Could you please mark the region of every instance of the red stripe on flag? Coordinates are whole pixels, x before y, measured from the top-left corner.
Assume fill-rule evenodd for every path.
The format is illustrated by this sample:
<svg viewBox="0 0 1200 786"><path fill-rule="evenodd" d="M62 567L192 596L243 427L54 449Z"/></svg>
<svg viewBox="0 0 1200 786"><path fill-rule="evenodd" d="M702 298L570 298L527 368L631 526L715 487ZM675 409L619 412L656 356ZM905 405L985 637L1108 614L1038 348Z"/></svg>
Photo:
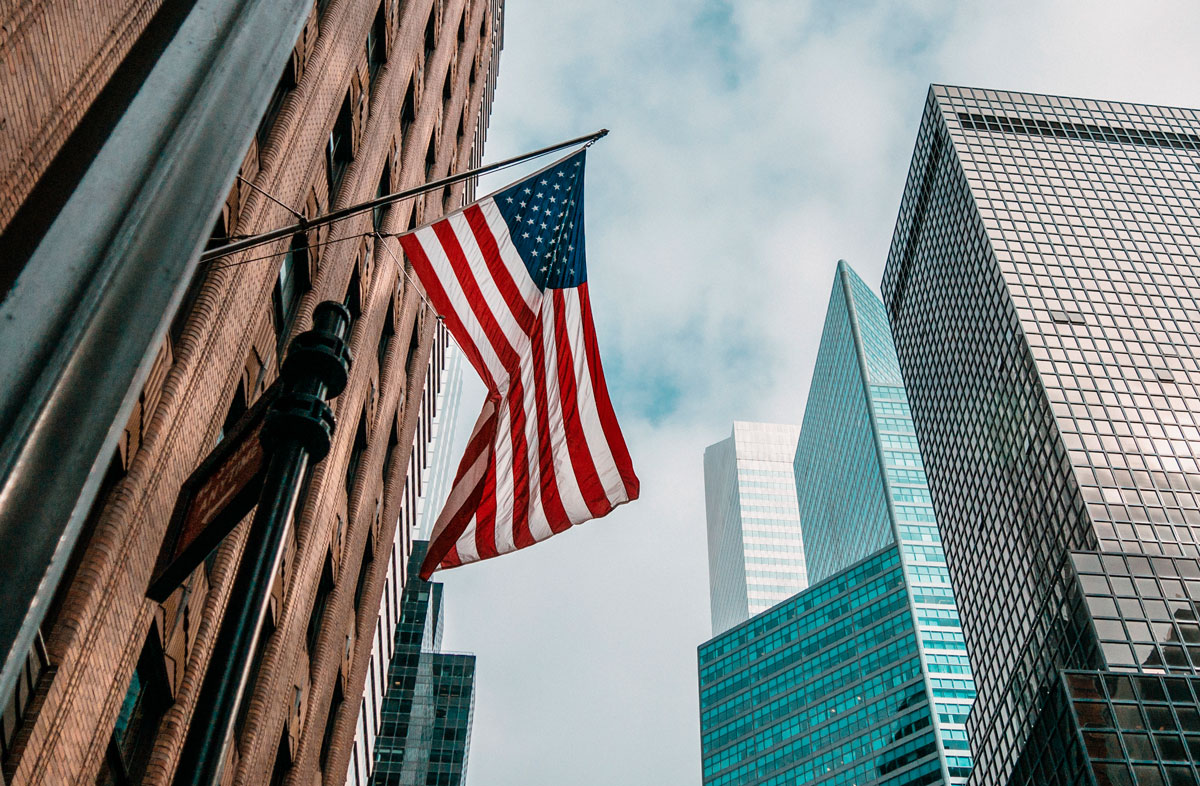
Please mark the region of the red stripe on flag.
<svg viewBox="0 0 1200 786"><path fill-rule="evenodd" d="M513 454L513 503L511 521L514 545L518 548L522 548L535 542L529 529L528 515L530 478L528 448L525 431L526 424L525 395L522 379L519 372L513 376L508 398Z"/></svg>
<svg viewBox="0 0 1200 786"><path fill-rule="evenodd" d="M420 571L421 578L427 579L445 559L465 530L480 505L488 477L494 473L485 472L466 498L429 545L428 550ZM495 399L489 397L484 406L492 408L492 413L476 430L469 441L452 487L455 491L469 469L483 454L491 455L497 431L497 412Z"/></svg>
<svg viewBox="0 0 1200 786"><path fill-rule="evenodd" d="M454 545L444 558L438 567L441 568L447 568L459 566L463 564L457 550L457 545ZM427 581L429 577L422 577Z"/></svg>
<svg viewBox="0 0 1200 786"><path fill-rule="evenodd" d="M471 308L504 368L512 375L519 361L517 354L509 342L487 302L472 272L458 239L448 221L440 221L431 226L438 238Z"/></svg>
<svg viewBox="0 0 1200 786"><path fill-rule="evenodd" d="M419 574L422 579L428 580L433 571L443 564L460 537L474 516L483 496L486 476L477 484L470 495L453 515L446 527L430 544Z"/></svg>
<svg viewBox="0 0 1200 786"><path fill-rule="evenodd" d="M592 315L588 286L585 281L578 288L587 362L598 413L609 448L625 487L629 500L638 499L640 491L640 482L634 470L627 446L612 406L601 364Z"/></svg>
<svg viewBox="0 0 1200 786"><path fill-rule="evenodd" d="M495 424L490 422L497 417L494 413L483 425L472 434L464 451L464 455L454 480L455 485L462 480L467 470L485 450L489 449L494 442Z"/></svg>
<svg viewBox="0 0 1200 786"><path fill-rule="evenodd" d="M410 260L417 275L434 307L444 319L448 328L455 337L468 359L490 389L496 389L497 385L484 361L480 352L454 309L421 244L415 233L410 233L399 238L403 250Z"/></svg>
<svg viewBox="0 0 1200 786"><path fill-rule="evenodd" d="M593 517L603 516L612 509L595 466L582 425L579 407L573 355L564 315L565 300L562 290L553 290L554 334L557 351L557 372L562 411L562 420L566 431L567 445L573 470L583 497Z"/></svg>
<svg viewBox="0 0 1200 786"><path fill-rule="evenodd" d="M560 497L555 476L552 446L550 439L548 398L546 379L546 360L543 341L540 336L531 343L532 367L534 377L535 403L538 437L538 457L540 488L543 513L552 532L559 533L570 527L571 523ZM539 335L543 330L544 312L538 317L535 327Z"/></svg>
<svg viewBox="0 0 1200 786"><path fill-rule="evenodd" d="M476 204L463 211L465 216L497 287L522 331L531 336L536 316L521 294L511 274L503 260L496 240L481 209Z"/></svg>
<svg viewBox="0 0 1200 786"><path fill-rule="evenodd" d="M495 534L497 503L496 488L497 482L496 455L494 450L490 450L488 458L488 464L483 481L482 497L476 513L476 527L474 538L479 559L484 559L498 556ZM505 436L497 434L499 439Z"/></svg>

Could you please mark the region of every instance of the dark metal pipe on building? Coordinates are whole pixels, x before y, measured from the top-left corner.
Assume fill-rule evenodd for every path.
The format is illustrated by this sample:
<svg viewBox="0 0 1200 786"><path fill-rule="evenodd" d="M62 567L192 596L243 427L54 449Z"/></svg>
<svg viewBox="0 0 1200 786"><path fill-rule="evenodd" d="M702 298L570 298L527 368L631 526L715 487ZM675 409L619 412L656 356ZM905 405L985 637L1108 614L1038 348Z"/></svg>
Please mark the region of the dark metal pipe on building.
<svg viewBox="0 0 1200 786"><path fill-rule="evenodd" d="M54 216L39 216L39 224L49 222L26 259L4 259L9 266L26 261L0 302L0 535L7 559L0 583L0 698L11 696L72 552L167 327L195 271L197 260L273 90L273 80L246 76L280 74L312 9L312 0L184 0L160 12L181 16L167 25L151 24L163 38L150 47L154 62L136 76L141 88L120 102L104 91L92 110L117 118L86 158L69 194Z"/></svg>

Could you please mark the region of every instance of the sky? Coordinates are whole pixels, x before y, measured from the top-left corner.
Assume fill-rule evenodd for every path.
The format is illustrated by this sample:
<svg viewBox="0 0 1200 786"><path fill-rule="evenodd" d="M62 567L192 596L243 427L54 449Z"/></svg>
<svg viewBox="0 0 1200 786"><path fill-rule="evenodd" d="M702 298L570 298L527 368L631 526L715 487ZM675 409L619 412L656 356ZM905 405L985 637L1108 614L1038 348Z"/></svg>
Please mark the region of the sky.
<svg viewBox="0 0 1200 786"><path fill-rule="evenodd" d="M731 2L668 0L508 0L498 84L485 158L492 161L606 127L612 132L589 151L587 179L588 279L607 380L641 483L642 499L524 551L439 574L446 587L444 647L478 654L477 691L467 782L476 786L695 786L700 783L696 647L710 636L702 470L703 448L729 436L733 419L800 423L837 259L844 257L873 288L881 276L928 86L931 82L1200 108L1200 3L1092 0L875 2L870 0L738 0ZM465 389L454 462L482 404L483 386L470 379ZM483 194L519 176L510 171L480 187Z"/></svg>

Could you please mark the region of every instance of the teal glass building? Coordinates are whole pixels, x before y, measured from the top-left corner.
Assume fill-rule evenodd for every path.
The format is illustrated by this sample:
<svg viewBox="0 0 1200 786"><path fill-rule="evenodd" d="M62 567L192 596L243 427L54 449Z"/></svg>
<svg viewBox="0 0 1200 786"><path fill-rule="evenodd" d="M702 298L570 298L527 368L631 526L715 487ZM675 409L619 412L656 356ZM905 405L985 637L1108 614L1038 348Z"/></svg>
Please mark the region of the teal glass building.
<svg viewBox="0 0 1200 786"><path fill-rule="evenodd" d="M698 655L704 786L778 786L797 783L904 786L966 783L972 764L965 726L975 689L902 379L882 302L845 263L839 261L794 464L807 568L812 585L805 591L700 646Z"/></svg>
<svg viewBox="0 0 1200 786"><path fill-rule="evenodd" d="M419 579L418 573L428 546L428 541L414 541L409 563L409 577L404 586L399 622L395 632L395 646L389 668L382 706L380 728L373 745L374 757L370 786L461 786L465 781L474 708L475 655L441 652L442 614L442 584Z"/></svg>

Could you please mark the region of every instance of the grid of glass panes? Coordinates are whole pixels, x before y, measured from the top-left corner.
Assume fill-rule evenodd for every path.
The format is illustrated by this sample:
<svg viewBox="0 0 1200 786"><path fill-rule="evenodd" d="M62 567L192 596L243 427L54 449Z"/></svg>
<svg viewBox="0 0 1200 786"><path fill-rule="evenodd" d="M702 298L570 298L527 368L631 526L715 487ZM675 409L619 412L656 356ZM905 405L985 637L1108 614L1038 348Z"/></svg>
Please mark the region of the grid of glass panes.
<svg viewBox="0 0 1200 786"><path fill-rule="evenodd" d="M374 786L460 786L465 777L474 704L475 656L440 653L442 584L421 580L417 574L428 543L415 541L410 559L407 584L403 588L400 617L395 630L394 652L389 664L379 727L374 743L370 783Z"/></svg>
<svg viewBox="0 0 1200 786"><path fill-rule="evenodd" d="M944 781L898 550L891 546L701 646L698 653L704 786L779 786L796 783L831 784L940 784Z"/></svg>
<svg viewBox="0 0 1200 786"><path fill-rule="evenodd" d="M903 556L906 581L915 614L922 654L936 707L938 731L947 757L947 766L954 783L965 783L971 769L971 758L966 723L976 692L951 583L911 418L904 387L871 384L869 390L877 435L880 445L897 536Z"/></svg>
<svg viewBox="0 0 1200 786"><path fill-rule="evenodd" d="M1098 786L1194 786L1199 783L1196 762L1200 761L1200 680L1193 677L1108 674L1095 672L1063 672L1063 678L1071 705L1074 723L1082 735L1084 750Z"/></svg>
<svg viewBox="0 0 1200 786"><path fill-rule="evenodd" d="M1179 671L1193 672L1200 670L1200 628L1196 604L1200 599L1200 564L1193 558L1174 558L1115 553L1073 553L1072 558L1100 646L1104 661L1110 670Z"/></svg>
<svg viewBox="0 0 1200 786"><path fill-rule="evenodd" d="M1199 525L1196 402L1197 247L1200 186L1192 175L1200 159L1200 122L1191 110L938 86L931 88L885 274L884 291L925 458L980 693L971 721L981 784L1005 783L1057 667L1072 666L1068 578L1060 566L1067 550L1121 550L1158 555L1197 554L1195 526Z"/></svg>

